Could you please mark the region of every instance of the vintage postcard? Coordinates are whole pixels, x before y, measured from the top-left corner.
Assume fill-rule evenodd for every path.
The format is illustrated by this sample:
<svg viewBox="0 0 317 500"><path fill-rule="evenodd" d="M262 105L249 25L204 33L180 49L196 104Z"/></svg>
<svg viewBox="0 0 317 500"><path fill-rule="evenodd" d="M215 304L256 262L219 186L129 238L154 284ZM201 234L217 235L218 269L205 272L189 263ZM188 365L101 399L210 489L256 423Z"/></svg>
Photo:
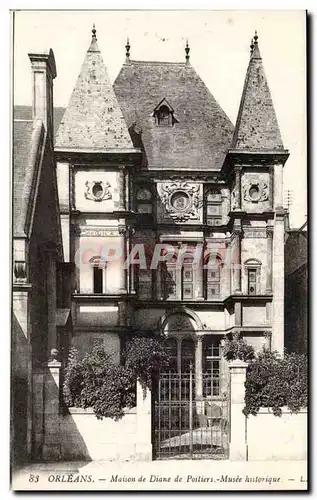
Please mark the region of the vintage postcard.
<svg viewBox="0 0 317 500"><path fill-rule="evenodd" d="M12 11L12 204L11 490L169 491L308 490L307 445L308 380L307 359L307 320L306 71L306 11L126 10Z"/></svg>

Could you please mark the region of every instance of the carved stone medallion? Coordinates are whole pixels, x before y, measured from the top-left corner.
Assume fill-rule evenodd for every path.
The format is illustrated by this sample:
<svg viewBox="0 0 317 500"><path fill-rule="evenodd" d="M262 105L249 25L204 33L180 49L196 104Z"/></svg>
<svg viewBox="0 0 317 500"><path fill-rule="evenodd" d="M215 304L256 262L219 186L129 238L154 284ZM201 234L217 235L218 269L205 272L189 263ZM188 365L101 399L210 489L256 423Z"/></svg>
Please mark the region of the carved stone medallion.
<svg viewBox="0 0 317 500"><path fill-rule="evenodd" d="M257 181L259 182L247 182L247 183L243 185L243 196L245 201L250 202L256 203L264 201L267 201L269 196L268 191L268 184L262 181Z"/></svg>
<svg viewBox="0 0 317 500"><path fill-rule="evenodd" d="M84 194L86 199L93 200L91 201L99 202L111 199L112 195L109 189L111 186L109 182L108 181L102 182L104 181L93 181L91 182L87 181L85 182L86 190Z"/></svg>
<svg viewBox="0 0 317 500"><path fill-rule="evenodd" d="M172 219L177 222L185 222L191 219L199 219L199 210L202 206L202 201L199 196L200 186L196 184L190 184L185 181L181 181L177 182L167 183L162 184L160 189L161 193L161 200L168 215Z"/></svg>

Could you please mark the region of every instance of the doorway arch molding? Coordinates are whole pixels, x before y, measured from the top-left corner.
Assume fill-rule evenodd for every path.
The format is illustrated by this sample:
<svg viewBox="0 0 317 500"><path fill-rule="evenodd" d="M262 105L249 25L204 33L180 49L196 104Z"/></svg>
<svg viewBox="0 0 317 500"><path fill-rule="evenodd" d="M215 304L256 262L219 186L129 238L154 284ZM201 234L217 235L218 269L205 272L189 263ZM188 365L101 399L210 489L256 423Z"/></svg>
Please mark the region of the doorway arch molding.
<svg viewBox="0 0 317 500"><path fill-rule="evenodd" d="M203 330L203 326L202 322L199 317L195 312L190 309L186 307L175 307L165 313L159 320L158 324L158 328L163 334L170 319L174 316L181 316L189 318L193 321L192 325L193 333L196 333Z"/></svg>

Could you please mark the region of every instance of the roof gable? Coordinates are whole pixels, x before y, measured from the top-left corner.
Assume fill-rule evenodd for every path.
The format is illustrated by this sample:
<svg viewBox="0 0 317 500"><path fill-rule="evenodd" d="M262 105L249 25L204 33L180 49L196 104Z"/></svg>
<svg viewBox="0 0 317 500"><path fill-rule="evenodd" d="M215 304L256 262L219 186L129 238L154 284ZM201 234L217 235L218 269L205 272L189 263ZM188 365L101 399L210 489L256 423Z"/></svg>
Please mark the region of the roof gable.
<svg viewBox="0 0 317 500"><path fill-rule="evenodd" d="M246 76L242 95L231 148L251 151L284 149L272 99L265 72L257 40L257 35L255 35L253 48Z"/></svg>
<svg viewBox="0 0 317 500"><path fill-rule="evenodd" d="M56 138L56 147L60 149L83 150L132 149L133 145L126 125L111 84L94 34L68 105L59 127Z"/></svg>

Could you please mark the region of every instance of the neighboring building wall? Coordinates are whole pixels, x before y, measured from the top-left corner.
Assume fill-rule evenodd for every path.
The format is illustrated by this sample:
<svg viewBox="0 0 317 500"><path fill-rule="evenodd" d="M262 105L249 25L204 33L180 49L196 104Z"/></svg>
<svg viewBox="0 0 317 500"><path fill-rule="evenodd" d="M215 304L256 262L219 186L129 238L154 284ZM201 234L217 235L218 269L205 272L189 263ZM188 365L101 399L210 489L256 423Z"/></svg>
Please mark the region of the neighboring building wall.
<svg viewBox="0 0 317 500"><path fill-rule="evenodd" d="M285 246L285 346L289 352L307 353L308 331L308 290L307 235L307 230L291 230L287 232Z"/></svg>

